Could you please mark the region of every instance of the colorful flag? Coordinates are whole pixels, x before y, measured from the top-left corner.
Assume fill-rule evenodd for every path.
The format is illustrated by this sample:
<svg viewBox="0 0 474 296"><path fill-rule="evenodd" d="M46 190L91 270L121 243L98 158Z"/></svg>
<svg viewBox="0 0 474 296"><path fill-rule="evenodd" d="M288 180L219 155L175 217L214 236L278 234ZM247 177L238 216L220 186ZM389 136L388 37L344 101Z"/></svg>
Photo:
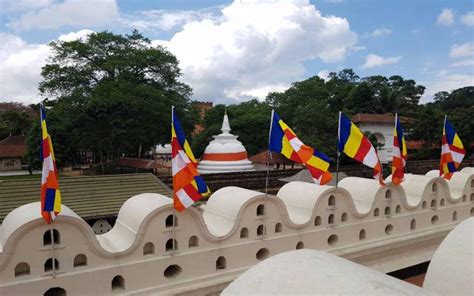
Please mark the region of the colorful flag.
<svg viewBox="0 0 474 296"><path fill-rule="evenodd" d="M460 165L466 153L463 145L458 135L451 124L447 119L447 116L445 116L443 131L442 142L441 154L440 167L440 175L449 180L452 176L452 173L456 172Z"/></svg>
<svg viewBox="0 0 474 296"><path fill-rule="evenodd" d="M301 142L295 134L280 118L276 112L272 111L272 121L270 129L269 150L273 152L281 153L285 157L298 163L304 164L312 175L313 181L317 184L323 185L327 183L332 179L332 175L328 171L330 163L330 159L324 154Z"/></svg>
<svg viewBox="0 0 474 296"><path fill-rule="evenodd" d="M365 165L374 169L374 179L377 179L381 185L385 185L383 180L382 169L378 155L375 149L368 139L364 136L357 126L353 123L341 112L339 114L338 147L339 152L343 152L348 156L364 164Z"/></svg>
<svg viewBox="0 0 474 296"><path fill-rule="evenodd" d="M48 224L52 222L61 211L61 195L58 180L58 174L51 138L48 132L44 107L40 106L40 114L42 134L41 155L41 159L43 163L42 168L41 195L41 213L44 219Z"/></svg>
<svg viewBox="0 0 474 296"><path fill-rule="evenodd" d="M403 134L403 129L400 124L399 118L397 113L395 117L394 135L393 146L392 172L392 183L397 184L395 185L400 185L404 178L404 171L406 163L407 153L406 143Z"/></svg>
<svg viewBox="0 0 474 296"><path fill-rule="evenodd" d="M180 212L191 206L200 199L210 194L210 192L203 178L197 173L197 163L183 130L173 108L172 111L172 137L171 141L172 149L172 163L173 185L173 193L174 207Z"/></svg>

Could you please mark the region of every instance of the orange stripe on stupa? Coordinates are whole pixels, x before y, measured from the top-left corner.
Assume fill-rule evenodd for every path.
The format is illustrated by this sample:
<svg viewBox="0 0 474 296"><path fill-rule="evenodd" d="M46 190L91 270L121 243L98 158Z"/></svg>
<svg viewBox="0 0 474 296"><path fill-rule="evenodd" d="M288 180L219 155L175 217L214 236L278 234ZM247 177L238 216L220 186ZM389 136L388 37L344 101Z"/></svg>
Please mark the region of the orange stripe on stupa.
<svg viewBox="0 0 474 296"><path fill-rule="evenodd" d="M248 158L247 153L248 152L244 151L243 152L231 153L224 153L208 154L204 154L203 159L203 160L218 161L235 161L244 160Z"/></svg>

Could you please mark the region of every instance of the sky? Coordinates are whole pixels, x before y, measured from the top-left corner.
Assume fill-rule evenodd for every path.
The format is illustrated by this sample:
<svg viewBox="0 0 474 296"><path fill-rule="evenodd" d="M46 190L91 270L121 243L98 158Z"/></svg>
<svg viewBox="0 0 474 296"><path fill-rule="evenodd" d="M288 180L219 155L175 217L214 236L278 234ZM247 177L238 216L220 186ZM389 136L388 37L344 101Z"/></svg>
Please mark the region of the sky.
<svg viewBox="0 0 474 296"><path fill-rule="evenodd" d="M29 104L38 102L42 99L37 88L41 78L41 67L45 65L50 52L47 44L54 40L67 41L85 37L90 33L106 30L119 34L128 34L135 28L152 41L153 46L162 45L178 57L183 74L181 80L193 87L193 100L231 104L255 98L264 99L269 91L284 91L293 83L316 75L326 79L328 73L351 67L361 78L372 75L400 75L407 79L413 79L426 88L422 101L428 103L436 92L474 85L474 9L472 1L410 0L242 0L238 1L200 0L0 0L0 102L13 101Z"/></svg>

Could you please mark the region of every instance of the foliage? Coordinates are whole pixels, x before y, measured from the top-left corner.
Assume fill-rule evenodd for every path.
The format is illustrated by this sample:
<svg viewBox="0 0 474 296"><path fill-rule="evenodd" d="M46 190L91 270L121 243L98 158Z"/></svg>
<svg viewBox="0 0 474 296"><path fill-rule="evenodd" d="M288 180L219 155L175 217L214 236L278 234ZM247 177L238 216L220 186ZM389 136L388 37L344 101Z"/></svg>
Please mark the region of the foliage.
<svg viewBox="0 0 474 296"><path fill-rule="evenodd" d="M188 130L192 128L196 113L190 103L191 87L177 80L181 74L176 57L161 46L152 46L150 41L135 30L131 35L116 35L107 31L92 34L86 39L65 42L61 41L51 42L50 46L53 53L48 64L43 67L42 72L43 79L39 88L42 94L55 99L43 101L48 108L47 116L57 156L59 166L77 163L79 151L91 151L101 163L126 155L137 156L139 148L142 144L142 151L147 151L156 144L170 142L170 115L171 105L175 106L183 125ZM37 151L36 144L40 136L36 127L28 142L30 159L34 159Z"/></svg>
<svg viewBox="0 0 474 296"><path fill-rule="evenodd" d="M29 107L23 105L19 103L0 103L0 140L1 140L10 135L26 135L30 129L32 121L36 118L34 111Z"/></svg>

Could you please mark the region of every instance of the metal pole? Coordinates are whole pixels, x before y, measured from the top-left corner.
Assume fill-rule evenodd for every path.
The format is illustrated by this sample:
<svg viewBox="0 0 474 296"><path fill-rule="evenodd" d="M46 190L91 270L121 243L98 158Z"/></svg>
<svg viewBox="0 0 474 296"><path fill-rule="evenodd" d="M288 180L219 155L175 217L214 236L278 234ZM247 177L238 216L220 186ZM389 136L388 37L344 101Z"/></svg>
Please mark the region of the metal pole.
<svg viewBox="0 0 474 296"><path fill-rule="evenodd" d="M55 240L54 236L53 225L52 227L53 220L51 220L50 227L51 244L52 256L52 277L55 278L56 278L56 267L55 260L56 262L55 253L55 244L54 240Z"/></svg>
<svg viewBox="0 0 474 296"><path fill-rule="evenodd" d="M175 198L174 193L174 187L173 190L173 213L172 220L173 218L172 225L172 251L171 256L175 257L175 251L176 247L175 245L176 227L176 209L174 203L175 202L174 199ZM172 106L171 109L171 123L173 126L174 122L174 106Z"/></svg>
<svg viewBox="0 0 474 296"><path fill-rule="evenodd" d="M267 208L268 186L269 184L269 170L270 160L272 160L272 152L267 147L266 167L266 178L265 187L264 208L264 218L263 216L264 222L264 232L262 236L264 240L266 233ZM274 110L272 110L271 117L269 132L268 141L268 147L270 146L270 142L272 129L274 114Z"/></svg>
<svg viewBox="0 0 474 296"><path fill-rule="evenodd" d="M339 169L340 155L339 146L338 148L340 137L340 132L341 116L342 112L340 110L339 114L338 127L338 135L337 148L337 152L336 169L336 189L338 188L339 176Z"/></svg>

